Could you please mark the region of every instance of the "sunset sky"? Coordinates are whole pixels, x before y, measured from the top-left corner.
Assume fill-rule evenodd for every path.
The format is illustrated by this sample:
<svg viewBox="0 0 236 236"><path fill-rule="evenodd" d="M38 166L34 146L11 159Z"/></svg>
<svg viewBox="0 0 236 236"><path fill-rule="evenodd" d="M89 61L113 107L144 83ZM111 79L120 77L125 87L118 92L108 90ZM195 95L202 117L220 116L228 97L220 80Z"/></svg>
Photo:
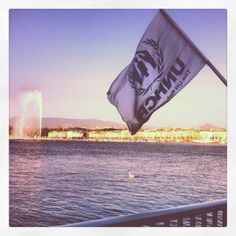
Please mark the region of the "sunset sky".
<svg viewBox="0 0 236 236"><path fill-rule="evenodd" d="M43 101L43 117L79 118L92 118L123 123L121 118L116 109L107 99L106 93L113 81L125 66L129 64L132 59L139 41L147 27L157 12L156 8L152 10L144 10L10 10L10 117L19 116L19 96L23 91L36 89L42 91ZM195 78L178 94L168 103L153 114L146 125L158 127L167 126L195 126L210 123L222 127L226 127L226 115L227 107L226 100L227 92L226 88L209 67L205 66ZM227 12L223 10L166 10L169 14L223 75L226 79L227 19Z"/></svg>

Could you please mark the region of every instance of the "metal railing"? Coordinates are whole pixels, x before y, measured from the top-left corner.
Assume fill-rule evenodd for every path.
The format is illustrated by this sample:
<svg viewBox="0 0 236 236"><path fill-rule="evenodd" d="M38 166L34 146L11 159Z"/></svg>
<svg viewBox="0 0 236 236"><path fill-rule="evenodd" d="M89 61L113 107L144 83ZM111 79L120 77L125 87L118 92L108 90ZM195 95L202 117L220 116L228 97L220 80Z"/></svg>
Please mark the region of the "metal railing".
<svg viewBox="0 0 236 236"><path fill-rule="evenodd" d="M221 226L225 227L227 224L227 200L225 199L210 202L194 204L176 207L167 209L150 211L142 213L124 216L113 217L82 222L64 225L63 227L121 227L154 226L158 227L162 226L167 227L174 227L172 226L181 227L193 227L197 226L204 227L210 226L214 227Z"/></svg>

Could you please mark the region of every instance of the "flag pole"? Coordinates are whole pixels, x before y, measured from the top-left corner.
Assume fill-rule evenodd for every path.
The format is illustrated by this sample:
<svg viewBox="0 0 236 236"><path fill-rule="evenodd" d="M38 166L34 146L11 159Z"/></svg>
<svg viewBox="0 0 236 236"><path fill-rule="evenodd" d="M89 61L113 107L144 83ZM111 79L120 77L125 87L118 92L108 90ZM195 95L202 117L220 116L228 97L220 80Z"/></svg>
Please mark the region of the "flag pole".
<svg viewBox="0 0 236 236"><path fill-rule="evenodd" d="M183 31L175 22L168 14L165 10L161 9L160 10L160 11L166 18L176 29L184 38L200 56L204 61L213 71L224 84L226 87L227 85L227 81L223 76L217 69L206 57L197 47L192 41Z"/></svg>

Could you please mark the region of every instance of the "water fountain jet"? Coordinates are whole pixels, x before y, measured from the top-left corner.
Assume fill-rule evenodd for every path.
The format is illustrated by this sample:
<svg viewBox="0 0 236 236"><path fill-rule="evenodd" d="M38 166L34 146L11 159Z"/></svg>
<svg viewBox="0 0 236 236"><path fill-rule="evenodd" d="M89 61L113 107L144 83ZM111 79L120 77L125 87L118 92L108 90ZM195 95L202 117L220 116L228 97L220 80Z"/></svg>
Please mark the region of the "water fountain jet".
<svg viewBox="0 0 236 236"><path fill-rule="evenodd" d="M35 90L33 91L26 91L21 94L20 99L20 117L16 120L15 138L23 139L32 138L41 138L42 120L42 95L41 91Z"/></svg>

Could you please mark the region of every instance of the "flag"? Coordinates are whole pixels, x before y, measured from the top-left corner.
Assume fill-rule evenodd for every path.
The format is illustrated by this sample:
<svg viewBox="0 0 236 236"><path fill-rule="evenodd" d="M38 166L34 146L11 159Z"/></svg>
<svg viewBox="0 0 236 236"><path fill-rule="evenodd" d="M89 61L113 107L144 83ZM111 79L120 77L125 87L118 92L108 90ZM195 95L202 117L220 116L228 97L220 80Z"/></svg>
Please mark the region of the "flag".
<svg viewBox="0 0 236 236"><path fill-rule="evenodd" d="M205 64L204 60L193 45L179 29L174 25L172 20L167 17L165 12L159 11L151 23L146 30L138 45L132 61L118 76L111 85L107 95L109 101L116 107L122 118L126 123L131 134L135 134L140 129L144 123L148 121L152 113L169 101L182 89L187 85L202 68Z"/></svg>

